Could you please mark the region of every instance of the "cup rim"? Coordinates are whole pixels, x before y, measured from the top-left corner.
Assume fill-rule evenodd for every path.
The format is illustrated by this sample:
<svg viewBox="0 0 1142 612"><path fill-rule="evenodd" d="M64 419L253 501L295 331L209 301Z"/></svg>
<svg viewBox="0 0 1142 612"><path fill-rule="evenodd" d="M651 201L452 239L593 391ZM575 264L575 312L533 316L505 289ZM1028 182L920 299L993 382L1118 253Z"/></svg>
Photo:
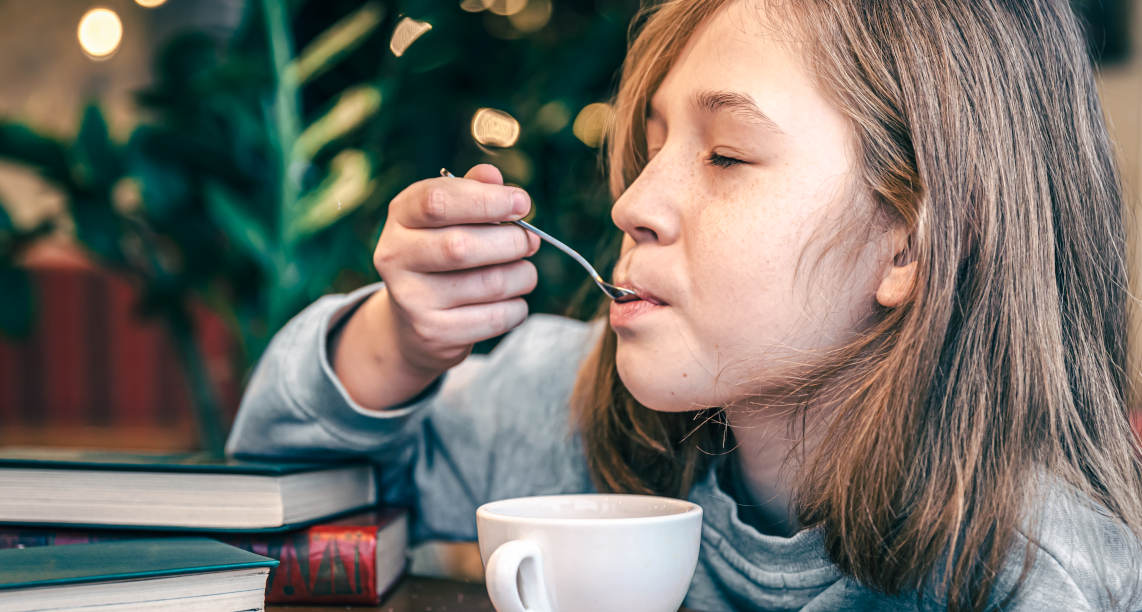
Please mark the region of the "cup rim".
<svg viewBox="0 0 1142 612"><path fill-rule="evenodd" d="M638 494L585 493L581 494L568 494L525 496L490 501L479 506L476 511L477 519L522 522L533 524L574 526L579 525L605 526L612 525L629 526L635 524L650 524L679 521L695 517L701 517L703 513L701 506L691 501L670 497ZM569 497L592 498L619 497L628 498L643 498L676 503L683 507L682 511L676 513L639 517L611 517L593 518L557 517L532 517L504 514L496 510L497 506L505 505L522 500L541 501L545 499L557 499L564 500Z"/></svg>

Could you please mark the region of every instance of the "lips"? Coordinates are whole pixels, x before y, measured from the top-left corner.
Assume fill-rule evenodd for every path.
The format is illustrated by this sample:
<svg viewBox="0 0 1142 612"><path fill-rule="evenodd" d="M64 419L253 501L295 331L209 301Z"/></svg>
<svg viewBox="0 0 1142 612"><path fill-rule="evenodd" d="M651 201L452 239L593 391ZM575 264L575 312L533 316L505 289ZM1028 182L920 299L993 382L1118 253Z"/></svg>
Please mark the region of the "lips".
<svg viewBox="0 0 1142 612"><path fill-rule="evenodd" d="M635 292L638 300L642 300L658 306L664 306L668 304L652 292L643 287L637 282L630 279L616 279L615 284L621 287L627 288ZM635 301L633 298L624 301Z"/></svg>

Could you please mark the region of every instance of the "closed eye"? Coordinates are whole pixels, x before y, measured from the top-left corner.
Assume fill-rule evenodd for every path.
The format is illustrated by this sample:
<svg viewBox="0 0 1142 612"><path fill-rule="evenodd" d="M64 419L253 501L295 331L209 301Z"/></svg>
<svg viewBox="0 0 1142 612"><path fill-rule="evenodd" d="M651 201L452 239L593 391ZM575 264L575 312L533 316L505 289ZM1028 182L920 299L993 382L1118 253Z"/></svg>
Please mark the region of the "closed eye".
<svg viewBox="0 0 1142 612"><path fill-rule="evenodd" d="M710 165L722 168L728 168L732 166L745 163L744 161L734 158L721 155L717 153L711 153L706 160Z"/></svg>

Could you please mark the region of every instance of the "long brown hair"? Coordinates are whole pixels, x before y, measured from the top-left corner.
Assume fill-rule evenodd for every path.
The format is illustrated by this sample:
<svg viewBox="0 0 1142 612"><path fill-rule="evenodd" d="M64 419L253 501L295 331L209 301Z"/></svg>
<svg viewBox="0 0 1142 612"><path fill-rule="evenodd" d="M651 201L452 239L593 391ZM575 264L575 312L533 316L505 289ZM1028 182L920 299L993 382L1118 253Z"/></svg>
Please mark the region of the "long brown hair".
<svg viewBox="0 0 1142 612"><path fill-rule="evenodd" d="M870 587L892 594L925 587L940 567L949 608L980 610L994 600L997 577L1026 520L1039 474L1052 474L1102 506L1136 534L1142 534L1142 463L1128 420L1127 329L1128 298L1122 190L1079 26L1064 0L898 0L805 0L782 5L791 25L805 35L811 50L809 62L826 92L851 122L857 144L856 182L877 208L911 230L908 257L917 263L917 279L905 305L881 311L856 342L836 349L797 390L831 406L828 430L799 473L798 516L803 525L823 527L827 553L840 569ZM693 414L663 414L643 407L625 390L615 370L615 335L608 329L580 372L573 403L596 484L600 489L685 496L726 432L709 426L695 429ZM612 196L618 198L646 164L645 108L691 34L729 0L674 0L647 7L635 18L605 150Z"/></svg>

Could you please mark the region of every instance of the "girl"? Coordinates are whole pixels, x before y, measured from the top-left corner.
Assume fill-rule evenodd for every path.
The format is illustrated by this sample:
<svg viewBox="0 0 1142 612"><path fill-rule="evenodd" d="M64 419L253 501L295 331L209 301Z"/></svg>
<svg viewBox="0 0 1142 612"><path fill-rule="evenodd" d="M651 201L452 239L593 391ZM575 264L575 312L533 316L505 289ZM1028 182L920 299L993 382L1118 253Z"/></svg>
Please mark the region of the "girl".
<svg viewBox="0 0 1142 612"><path fill-rule="evenodd" d="M590 324L528 313L521 297L535 287L537 238L504 221L522 217L531 205L524 191L504 186L496 168L477 165L462 180L435 178L415 183L394 199L373 259L384 283L321 299L279 332L250 382L228 448L234 454L264 456L364 454L382 466L383 500L416 507L415 538L475 539L475 506L500 497L602 490L686 496L706 509L701 558L685 605L694 609L1138 609L1142 472L1127 417L1125 240L1121 189L1079 29L1064 0L835 1L672 0L643 11L625 62L607 147L614 222L625 235L614 283L636 289L641 300L609 306L609 316ZM488 356L467 356L474 342L517 328Z"/></svg>

